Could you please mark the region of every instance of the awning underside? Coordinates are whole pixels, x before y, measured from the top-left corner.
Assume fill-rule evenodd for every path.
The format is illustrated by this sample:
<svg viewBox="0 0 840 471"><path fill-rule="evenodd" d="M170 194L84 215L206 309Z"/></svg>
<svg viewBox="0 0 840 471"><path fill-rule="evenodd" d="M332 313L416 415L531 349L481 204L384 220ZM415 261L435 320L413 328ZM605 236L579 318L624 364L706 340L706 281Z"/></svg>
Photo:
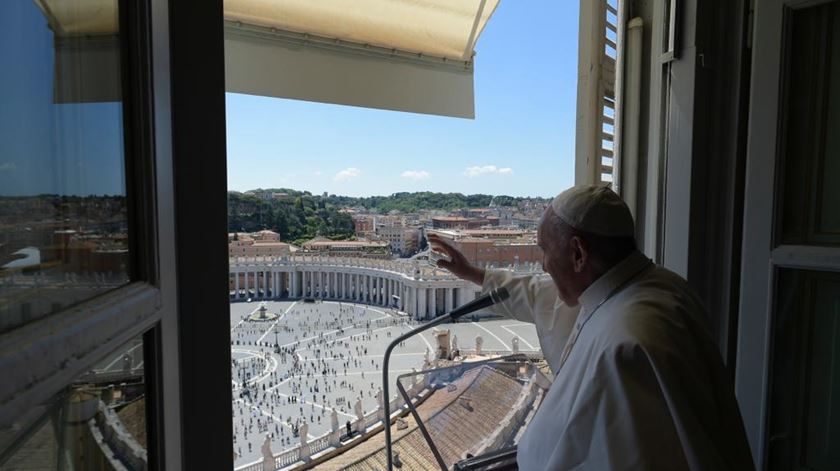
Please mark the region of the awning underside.
<svg viewBox="0 0 840 471"><path fill-rule="evenodd" d="M297 0L225 0L226 90L231 92L451 116L473 117L473 53L475 44L500 0ZM87 70L75 71L57 67L58 102L107 101L94 79L97 66L86 46L89 41L101 52L103 36L113 36L118 30L117 0L34 0L40 5L58 38L71 38L78 44L72 57L63 58L62 64L87 64ZM111 54L118 58L118 49Z"/></svg>

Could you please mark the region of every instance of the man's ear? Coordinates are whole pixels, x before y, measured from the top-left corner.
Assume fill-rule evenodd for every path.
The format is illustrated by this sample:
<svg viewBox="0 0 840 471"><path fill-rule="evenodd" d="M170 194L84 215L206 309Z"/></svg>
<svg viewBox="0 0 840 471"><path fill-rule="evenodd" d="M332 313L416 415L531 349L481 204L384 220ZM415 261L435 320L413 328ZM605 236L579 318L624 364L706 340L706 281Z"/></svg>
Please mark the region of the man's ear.
<svg viewBox="0 0 840 471"><path fill-rule="evenodd" d="M588 251L580 236L572 236L569 241L569 246L571 250L573 267L575 273L582 273L588 260Z"/></svg>

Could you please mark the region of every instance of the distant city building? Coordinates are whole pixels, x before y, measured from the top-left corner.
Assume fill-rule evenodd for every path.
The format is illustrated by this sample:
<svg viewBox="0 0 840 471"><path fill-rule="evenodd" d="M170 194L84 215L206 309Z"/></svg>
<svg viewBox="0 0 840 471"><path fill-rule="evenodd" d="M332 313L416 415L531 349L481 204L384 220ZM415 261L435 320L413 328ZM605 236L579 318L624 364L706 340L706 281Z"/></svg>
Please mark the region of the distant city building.
<svg viewBox="0 0 840 471"><path fill-rule="evenodd" d="M375 232L377 240L385 241L389 243L393 252L403 257L411 255L419 249L422 232L420 226L407 226L400 222L396 224L382 225L377 224Z"/></svg>
<svg viewBox="0 0 840 471"><path fill-rule="evenodd" d="M478 218L474 217L469 218L461 216L436 216L431 219L433 229L474 229L486 226L499 226L499 218L495 216L487 216Z"/></svg>
<svg viewBox="0 0 840 471"><path fill-rule="evenodd" d="M294 197L285 192L276 192L257 190L246 191L245 194L252 195L256 197L265 201L276 200L283 201L290 200Z"/></svg>
<svg viewBox="0 0 840 471"><path fill-rule="evenodd" d="M36 252L39 259L39 267L59 266L72 267L72 271L76 273L123 273L127 270L128 258L128 236L124 233L101 234L80 232L75 230L58 230L53 232L53 243L49 245L43 245L40 249L30 248Z"/></svg>
<svg viewBox="0 0 840 471"><path fill-rule="evenodd" d="M538 225L540 216L542 214L541 210L539 215L528 215L519 213L513 214L510 218L510 225L516 226L521 228L532 229L536 229Z"/></svg>
<svg viewBox="0 0 840 471"><path fill-rule="evenodd" d="M273 231L267 230L262 230L249 235L256 241L261 242L266 241L270 241L279 242L280 238L279 234Z"/></svg>
<svg viewBox="0 0 840 471"><path fill-rule="evenodd" d="M500 228L486 228L484 229L463 229L429 230L447 240L456 248L461 251L470 262L481 267L491 266L500 267L514 266L527 263L542 263L542 252L536 242L536 231L522 229Z"/></svg>
<svg viewBox="0 0 840 471"><path fill-rule="evenodd" d="M350 257L377 258L387 259L391 257L391 248L389 243L385 241L357 240L358 241L335 241L324 238L315 238L303 244L302 250L297 253L302 254L309 253L327 256Z"/></svg>
<svg viewBox="0 0 840 471"><path fill-rule="evenodd" d="M366 238L374 232L374 217L370 215L364 214L360 215L355 213L352 217L354 224L354 230L357 237L362 238Z"/></svg>
<svg viewBox="0 0 840 471"><path fill-rule="evenodd" d="M264 230L252 234L246 233L235 233L229 234L229 257L286 257L291 254L290 245L279 241L279 235L273 231Z"/></svg>

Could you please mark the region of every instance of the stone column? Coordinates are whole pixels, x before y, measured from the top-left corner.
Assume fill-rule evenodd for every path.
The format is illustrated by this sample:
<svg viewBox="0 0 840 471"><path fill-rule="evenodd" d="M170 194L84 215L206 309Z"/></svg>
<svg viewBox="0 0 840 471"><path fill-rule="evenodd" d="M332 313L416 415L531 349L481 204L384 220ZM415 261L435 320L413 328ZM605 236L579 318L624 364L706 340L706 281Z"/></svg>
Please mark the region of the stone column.
<svg viewBox="0 0 840 471"><path fill-rule="evenodd" d="M246 270L244 273L244 282L245 298L251 297L249 295L249 279L248 281L249 276L249 272Z"/></svg>
<svg viewBox="0 0 840 471"><path fill-rule="evenodd" d="M332 409L330 416L331 418L331 422L330 445L336 447L340 446L340 428L339 424L336 410Z"/></svg>
<svg viewBox="0 0 840 471"><path fill-rule="evenodd" d="M399 282L397 284L399 298L398 309L401 311L405 311L405 298L407 294L403 283Z"/></svg>
<svg viewBox="0 0 840 471"><path fill-rule="evenodd" d="M235 287L235 299L240 299L240 288L239 283L240 273L236 272L234 275L235 279L235 283L234 281Z"/></svg>
<svg viewBox="0 0 840 471"><path fill-rule="evenodd" d="M437 313L437 297L436 299L437 288L431 288L430 293L431 294L429 302L430 303L429 310L429 314L430 318L436 317Z"/></svg>
<svg viewBox="0 0 840 471"><path fill-rule="evenodd" d="M446 288L445 291L445 309L447 313L452 311L453 309L453 289L451 288Z"/></svg>
<svg viewBox="0 0 840 471"><path fill-rule="evenodd" d="M417 314L419 318L426 319L428 318L427 303L427 299L426 288L418 288L418 293Z"/></svg>
<svg viewBox="0 0 840 471"><path fill-rule="evenodd" d="M299 429L300 438L299 459L302 460L307 460L310 456L310 449L308 445L308 424L304 421Z"/></svg>
<svg viewBox="0 0 840 471"><path fill-rule="evenodd" d="M388 399L383 397L383 390L380 388L377 393L376 396L378 408L377 409L377 418L381 421L385 419L384 410L384 401Z"/></svg>
<svg viewBox="0 0 840 471"><path fill-rule="evenodd" d="M370 276L370 281L369 285L370 289L368 302L371 304L376 304L377 288L376 283L377 285L377 280L375 276Z"/></svg>

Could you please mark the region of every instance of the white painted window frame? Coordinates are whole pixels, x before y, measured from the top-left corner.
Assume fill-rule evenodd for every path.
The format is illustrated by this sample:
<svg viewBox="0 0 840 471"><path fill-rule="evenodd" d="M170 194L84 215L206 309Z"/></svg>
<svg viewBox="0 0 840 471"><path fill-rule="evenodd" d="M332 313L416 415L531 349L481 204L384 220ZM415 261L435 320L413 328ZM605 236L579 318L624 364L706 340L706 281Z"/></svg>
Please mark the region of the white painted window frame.
<svg viewBox="0 0 840 471"><path fill-rule="evenodd" d="M779 116L782 55L785 10L812 6L829 1L799 0L755 0L752 75L747 152L741 291L736 372L736 391L752 452L759 470L765 467L768 396L772 342L771 333L776 281L779 270L788 268L840 272L840 248L791 245L774 246L776 188L778 120Z"/></svg>
<svg viewBox="0 0 840 471"><path fill-rule="evenodd" d="M162 411L163 424L156 424L164 439L161 461L167 470L181 469L180 387L175 256L174 211L171 139L168 0L145 0L150 11L153 72L151 96L154 112L154 174L135 182L140 191L128 198L154 195L157 202L154 222L142 220L142 224L153 224L155 237L150 240L141 240L142 249L156 259L150 264L157 267L154 284L139 280L100 295L65 310L32 322L0 336L0 419L5 423L42 409L64 388L116 349L153 328L161 329L160 357L168 360L156 366L161 369L163 397L157 398Z"/></svg>

